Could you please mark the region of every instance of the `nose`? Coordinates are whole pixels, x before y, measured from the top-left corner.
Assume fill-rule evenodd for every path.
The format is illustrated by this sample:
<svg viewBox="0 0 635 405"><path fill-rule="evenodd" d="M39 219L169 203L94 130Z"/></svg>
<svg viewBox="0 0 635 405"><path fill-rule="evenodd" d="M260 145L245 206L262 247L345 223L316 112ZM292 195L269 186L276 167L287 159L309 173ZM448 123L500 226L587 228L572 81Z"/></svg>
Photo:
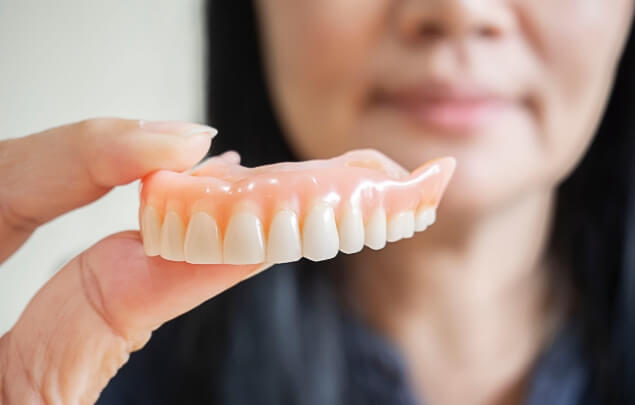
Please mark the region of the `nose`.
<svg viewBox="0 0 635 405"><path fill-rule="evenodd" d="M438 40L447 38L462 39L499 39L506 35L512 28L512 21L511 14L503 5L504 0L400 0L396 8L396 19L400 38L409 43L417 43L423 41Z"/></svg>

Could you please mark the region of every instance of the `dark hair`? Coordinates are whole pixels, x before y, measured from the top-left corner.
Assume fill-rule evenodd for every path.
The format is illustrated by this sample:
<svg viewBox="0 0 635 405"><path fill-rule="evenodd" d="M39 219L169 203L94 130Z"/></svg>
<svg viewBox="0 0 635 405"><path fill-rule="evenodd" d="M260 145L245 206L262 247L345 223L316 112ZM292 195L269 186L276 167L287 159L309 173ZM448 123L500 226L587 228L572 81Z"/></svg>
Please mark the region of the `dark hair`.
<svg viewBox="0 0 635 405"><path fill-rule="evenodd" d="M635 404L635 261L635 29L632 25L605 113L591 146L578 166L559 188L552 243L552 250L562 262L563 279L574 288L578 307L576 313L583 327L583 337L592 369L591 388L603 403Z"/></svg>
<svg viewBox="0 0 635 405"><path fill-rule="evenodd" d="M327 272L305 261L272 269L222 294L188 314L184 345L188 372L184 403L279 403L328 404L345 403L346 389L340 378L344 366L340 361L342 350L338 327L339 307ZM580 164L559 189L552 243L553 252L565 265L560 276L573 290L577 299L576 313L583 327L583 339L592 372L590 391L603 403L635 404L635 290L635 174L633 162L635 154L635 40L631 31L619 68L609 104L594 141ZM241 152L244 164L251 165L295 159L284 139L269 98L260 51L256 18L251 0L209 1L207 12L209 50L208 119L223 134L214 141L213 154L232 149Z"/></svg>

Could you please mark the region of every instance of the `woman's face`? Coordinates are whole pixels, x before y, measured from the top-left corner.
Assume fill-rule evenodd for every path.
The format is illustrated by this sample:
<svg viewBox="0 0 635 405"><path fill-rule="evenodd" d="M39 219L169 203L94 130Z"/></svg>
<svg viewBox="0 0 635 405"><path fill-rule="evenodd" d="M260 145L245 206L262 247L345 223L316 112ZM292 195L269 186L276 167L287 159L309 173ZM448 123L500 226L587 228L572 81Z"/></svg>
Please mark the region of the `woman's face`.
<svg viewBox="0 0 635 405"><path fill-rule="evenodd" d="M599 123L631 22L634 0L262 0L257 2L270 87L281 121L294 150L303 158L329 157L354 148L376 148L411 170L430 158L449 155L458 158L457 171L444 200L444 208L459 213L477 214L489 211L534 192L551 189L577 164Z"/></svg>

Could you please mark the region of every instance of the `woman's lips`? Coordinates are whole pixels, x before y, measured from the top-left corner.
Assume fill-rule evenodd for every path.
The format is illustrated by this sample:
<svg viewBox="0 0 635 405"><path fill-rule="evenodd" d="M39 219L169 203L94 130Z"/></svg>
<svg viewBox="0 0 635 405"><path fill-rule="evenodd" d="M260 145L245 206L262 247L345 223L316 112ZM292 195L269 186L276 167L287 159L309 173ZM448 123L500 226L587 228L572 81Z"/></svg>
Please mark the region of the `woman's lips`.
<svg viewBox="0 0 635 405"><path fill-rule="evenodd" d="M488 126L514 104L510 98L501 96L484 90L476 89L472 87L432 86L422 86L409 88L393 92L386 92L379 95L377 99L381 107L388 108L402 114L415 123L428 129L460 135L471 135Z"/></svg>

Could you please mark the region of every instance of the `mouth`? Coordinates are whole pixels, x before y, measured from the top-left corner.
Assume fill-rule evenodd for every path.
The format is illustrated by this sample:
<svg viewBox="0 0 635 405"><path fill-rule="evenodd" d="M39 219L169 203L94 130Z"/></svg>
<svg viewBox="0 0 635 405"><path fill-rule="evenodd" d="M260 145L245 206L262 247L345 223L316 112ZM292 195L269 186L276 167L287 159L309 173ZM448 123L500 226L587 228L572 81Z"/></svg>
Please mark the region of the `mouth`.
<svg viewBox="0 0 635 405"><path fill-rule="evenodd" d="M373 105L381 109L401 115L417 126L436 132L461 136L468 136L479 133L483 129L490 125L508 111L517 106L517 101L513 98L482 86L471 84L443 83L438 82L432 83L428 82L403 86L392 89L382 89L376 92L372 99Z"/></svg>

